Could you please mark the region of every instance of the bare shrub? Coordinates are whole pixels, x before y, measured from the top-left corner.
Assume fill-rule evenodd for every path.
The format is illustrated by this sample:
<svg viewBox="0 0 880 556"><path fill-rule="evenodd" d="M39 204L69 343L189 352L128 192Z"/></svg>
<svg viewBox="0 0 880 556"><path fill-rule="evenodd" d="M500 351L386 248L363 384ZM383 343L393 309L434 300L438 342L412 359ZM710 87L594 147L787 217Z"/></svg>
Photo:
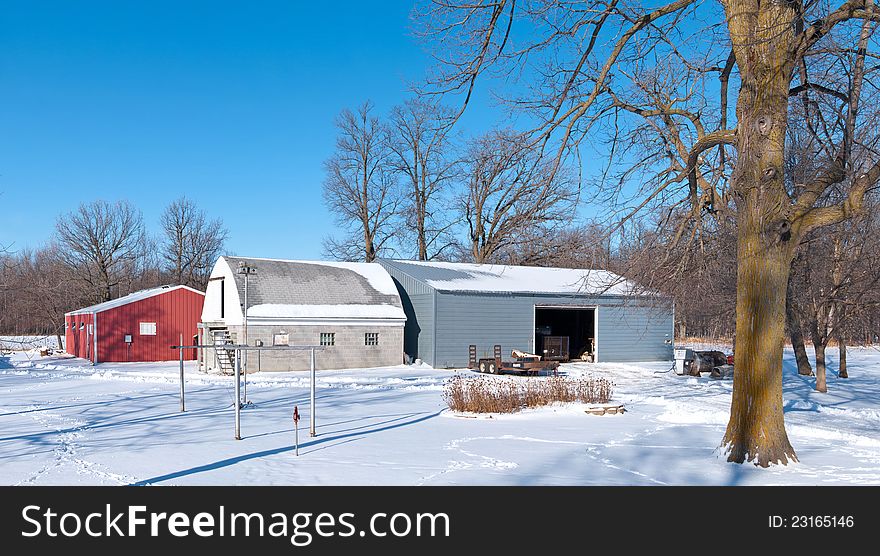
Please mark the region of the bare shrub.
<svg viewBox="0 0 880 556"><path fill-rule="evenodd" d="M513 380L500 380L487 377L471 378L457 374L446 383L443 396L449 408L454 411L478 413L514 413L523 409L549 405L556 402L607 403L611 398L614 384L605 378L573 378L557 376L519 381Z"/></svg>

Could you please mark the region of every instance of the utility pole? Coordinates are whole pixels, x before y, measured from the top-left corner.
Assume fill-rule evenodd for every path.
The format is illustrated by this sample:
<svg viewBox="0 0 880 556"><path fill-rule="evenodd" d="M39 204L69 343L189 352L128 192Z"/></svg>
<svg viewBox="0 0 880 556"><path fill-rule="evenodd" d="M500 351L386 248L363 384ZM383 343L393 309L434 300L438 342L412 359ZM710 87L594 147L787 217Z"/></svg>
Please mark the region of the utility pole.
<svg viewBox="0 0 880 556"><path fill-rule="evenodd" d="M243 344L248 346L248 294L249 276L252 274L256 274L256 267L248 265L247 261L239 261L239 273L244 275L245 281L245 289L244 308L243 312L244 316L243 339ZM247 403L247 391L246 387L247 381L247 352L245 349L244 372L244 403ZM238 403L242 403L241 398Z"/></svg>

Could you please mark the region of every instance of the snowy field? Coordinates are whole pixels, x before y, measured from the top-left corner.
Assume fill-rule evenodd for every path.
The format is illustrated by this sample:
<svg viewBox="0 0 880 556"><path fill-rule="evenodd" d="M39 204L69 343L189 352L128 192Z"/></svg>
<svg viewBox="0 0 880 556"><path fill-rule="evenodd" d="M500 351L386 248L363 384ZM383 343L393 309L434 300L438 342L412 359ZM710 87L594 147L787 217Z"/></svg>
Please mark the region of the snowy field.
<svg viewBox="0 0 880 556"><path fill-rule="evenodd" d="M626 404L626 414L598 416L586 414L580 405L550 407L512 415L466 416L451 414L442 400L443 385L455 372L408 366L363 370L319 371L317 385L317 437L309 438L308 373L259 373L249 377L248 398L253 403L242 411L242 440L234 441L233 378L200 373L187 363L187 412L178 413L178 364L102 364L95 367L80 359L19 352L0 358L0 482L16 485L68 484L209 485L707 485L880 484L880 350L854 347L849 351L849 380L836 377L836 351L830 350L829 394L814 393L811 379L797 376L791 351L785 357L785 404L787 429L801 463L768 469L727 463L717 448L725 431L732 381L675 376L670 363L562 365L563 373L609 377L615 384L614 402ZM300 409L300 456L294 456L293 406ZM498 380L525 380L519 377L493 377Z"/></svg>
<svg viewBox="0 0 880 556"><path fill-rule="evenodd" d="M0 336L0 350L5 351L18 351L29 350L44 347L53 349L58 348L58 340L56 336Z"/></svg>

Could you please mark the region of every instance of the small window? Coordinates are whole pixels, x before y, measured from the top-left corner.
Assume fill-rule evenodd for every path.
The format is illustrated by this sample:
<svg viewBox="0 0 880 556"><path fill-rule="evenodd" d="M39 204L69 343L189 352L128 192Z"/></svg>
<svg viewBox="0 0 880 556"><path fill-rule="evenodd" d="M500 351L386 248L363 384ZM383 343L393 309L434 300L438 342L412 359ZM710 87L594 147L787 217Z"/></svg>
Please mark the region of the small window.
<svg viewBox="0 0 880 556"><path fill-rule="evenodd" d="M140 335L149 335L156 336L156 322L139 322L140 330Z"/></svg>
<svg viewBox="0 0 880 556"><path fill-rule="evenodd" d="M379 346L379 333L370 333L365 333L365 346Z"/></svg>
<svg viewBox="0 0 880 556"><path fill-rule="evenodd" d="M81 322L80 323L79 329L82 330L85 328L85 323L83 322L85 321Z"/></svg>
<svg viewBox="0 0 880 556"><path fill-rule="evenodd" d="M335 333L320 333L320 346L335 346Z"/></svg>

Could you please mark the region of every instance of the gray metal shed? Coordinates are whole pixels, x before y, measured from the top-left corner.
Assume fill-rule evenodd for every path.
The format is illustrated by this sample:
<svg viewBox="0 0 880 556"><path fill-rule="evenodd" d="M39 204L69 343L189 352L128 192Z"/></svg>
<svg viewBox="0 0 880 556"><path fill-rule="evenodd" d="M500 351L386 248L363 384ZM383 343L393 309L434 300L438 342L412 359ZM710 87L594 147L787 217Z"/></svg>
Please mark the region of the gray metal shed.
<svg viewBox="0 0 880 556"><path fill-rule="evenodd" d="M478 357L490 356L494 345L500 344L506 357L513 349L546 355L555 353L552 346L561 338L569 338L568 357L576 360L583 352L592 353L596 362L655 361L671 360L673 355L673 304L669 299L642 291L633 283L609 271L455 263L402 261L382 259L378 261L389 273L397 286L407 318L404 334L404 352L437 368L466 367L468 360L468 345L477 345Z"/></svg>

